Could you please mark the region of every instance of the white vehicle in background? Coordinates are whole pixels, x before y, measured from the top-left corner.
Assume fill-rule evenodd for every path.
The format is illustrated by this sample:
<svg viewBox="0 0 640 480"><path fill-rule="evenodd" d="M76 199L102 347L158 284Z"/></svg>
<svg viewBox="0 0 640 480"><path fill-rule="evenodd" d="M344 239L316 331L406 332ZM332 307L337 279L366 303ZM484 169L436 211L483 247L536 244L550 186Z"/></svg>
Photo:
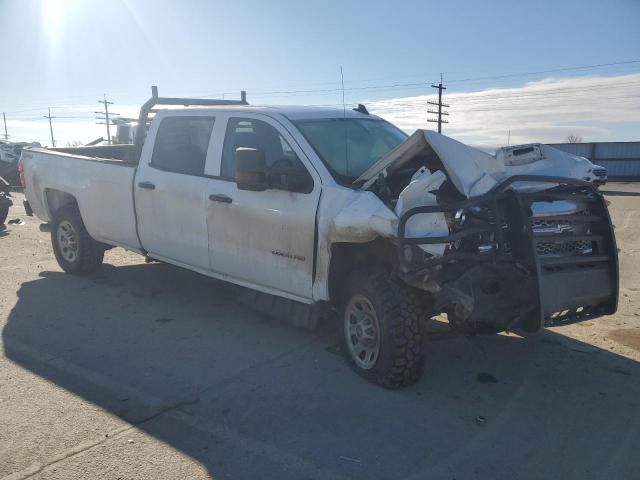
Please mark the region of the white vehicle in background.
<svg viewBox="0 0 640 480"><path fill-rule="evenodd" d="M594 318L616 312L618 289L617 250L605 200L583 176L589 167L582 159L547 146L509 147L491 155L434 132L419 130L410 137L360 106L356 111L302 107L255 107L240 101L159 98L155 87L153 97L142 107L138 124L146 126L151 111L157 112L146 135L136 134L136 144L58 149L26 148L21 159L25 183L26 209L50 224L53 248L60 266L69 273L86 274L100 268L105 250L115 246L252 289L256 306L309 328L327 311L338 311L340 336L350 364L361 376L391 389L418 380L423 366L421 321L444 312L453 327L534 332L546 327ZM197 105L203 108L157 110L158 105Z"/></svg>
<svg viewBox="0 0 640 480"><path fill-rule="evenodd" d="M514 162L524 162L534 158L538 158L544 155L545 149L550 152L557 152L559 150L550 145L543 145L536 143L534 144L526 144L499 148L496 152L496 156L499 161ZM593 163L588 159L584 157L572 155L573 160L576 166L575 175L580 179L592 183L597 186L604 185L607 181L607 172L605 167Z"/></svg>
<svg viewBox="0 0 640 480"><path fill-rule="evenodd" d="M593 180L590 181L599 186L604 185L608 181L608 177L606 168L600 165L593 164L593 168L591 170Z"/></svg>
<svg viewBox="0 0 640 480"><path fill-rule="evenodd" d="M126 118L122 117L117 117L112 120L116 127L116 134L113 140L113 144L133 144L135 141L136 133L138 128L137 119Z"/></svg>

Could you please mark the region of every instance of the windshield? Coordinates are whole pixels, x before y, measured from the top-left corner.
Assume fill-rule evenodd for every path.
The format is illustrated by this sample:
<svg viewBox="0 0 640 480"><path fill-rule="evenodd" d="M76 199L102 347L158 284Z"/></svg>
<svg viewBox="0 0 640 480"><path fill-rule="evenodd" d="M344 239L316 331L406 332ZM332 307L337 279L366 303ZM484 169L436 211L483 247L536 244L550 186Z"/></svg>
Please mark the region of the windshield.
<svg viewBox="0 0 640 480"><path fill-rule="evenodd" d="M388 122L375 119L353 118L331 118L322 119L305 120L294 122L325 164L341 183L350 183L391 150L408 138L405 133Z"/></svg>

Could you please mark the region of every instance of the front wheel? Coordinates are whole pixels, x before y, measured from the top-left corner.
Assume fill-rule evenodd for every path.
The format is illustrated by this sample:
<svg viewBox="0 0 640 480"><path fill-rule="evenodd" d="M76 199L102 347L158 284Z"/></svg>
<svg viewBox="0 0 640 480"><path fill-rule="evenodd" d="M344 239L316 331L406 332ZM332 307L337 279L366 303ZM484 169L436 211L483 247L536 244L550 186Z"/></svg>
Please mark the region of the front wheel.
<svg viewBox="0 0 640 480"><path fill-rule="evenodd" d="M79 211L76 206L69 206L61 209L56 213L51 231L52 245L57 262L64 271L74 274L86 274L95 271L102 263L104 255L104 248L90 236L86 230Z"/></svg>
<svg viewBox="0 0 640 480"><path fill-rule="evenodd" d="M0 225L3 225L8 215L9 208L8 206L6 207L0 207Z"/></svg>
<svg viewBox="0 0 640 480"><path fill-rule="evenodd" d="M348 280L343 304L341 328L341 336L343 348L352 367L359 375L386 388L397 388L415 383L421 375L422 366L420 322L422 309L417 295L409 288L393 280L387 272L380 269L367 272L356 272Z"/></svg>

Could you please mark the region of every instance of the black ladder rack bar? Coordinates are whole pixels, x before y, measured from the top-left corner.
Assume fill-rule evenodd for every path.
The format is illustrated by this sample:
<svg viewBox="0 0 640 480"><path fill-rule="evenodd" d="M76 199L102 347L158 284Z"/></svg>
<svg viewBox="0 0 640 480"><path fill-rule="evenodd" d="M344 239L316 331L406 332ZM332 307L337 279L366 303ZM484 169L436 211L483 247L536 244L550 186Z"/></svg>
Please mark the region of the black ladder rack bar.
<svg viewBox="0 0 640 480"><path fill-rule="evenodd" d="M135 140L135 162L138 163L140 159L144 142L146 135L146 125L148 121L150 113L158 111L154 107L160 105L197 106L235 106L248 105L245 91L241 91L241 100L235 100L206 99L190 98L168 97L158 97L158 86L152 86L152 97L143 104L140 110L138 122L138 130Z"/></svg>

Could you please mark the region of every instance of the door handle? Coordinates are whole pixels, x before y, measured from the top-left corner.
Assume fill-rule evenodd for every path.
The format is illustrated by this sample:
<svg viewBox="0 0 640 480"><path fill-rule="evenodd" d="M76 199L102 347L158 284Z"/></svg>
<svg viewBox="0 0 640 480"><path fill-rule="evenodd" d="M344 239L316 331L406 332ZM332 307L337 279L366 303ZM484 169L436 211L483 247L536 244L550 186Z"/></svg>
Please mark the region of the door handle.
<svg viewBox="0 0 640 480"><path fill-rule="evenodd" d="M210 201L225 203L230 204L232 203L232 198L228 196L220 194L212 194L208 196Z"/></svg>
<svg viewBox="0 0 640 480"><path fill-rule="evenodd" d="M155 184L152 183L147 181L142 181L144 182L139 182L138 185L140 188L152 190L155 189Z"/></svg>

